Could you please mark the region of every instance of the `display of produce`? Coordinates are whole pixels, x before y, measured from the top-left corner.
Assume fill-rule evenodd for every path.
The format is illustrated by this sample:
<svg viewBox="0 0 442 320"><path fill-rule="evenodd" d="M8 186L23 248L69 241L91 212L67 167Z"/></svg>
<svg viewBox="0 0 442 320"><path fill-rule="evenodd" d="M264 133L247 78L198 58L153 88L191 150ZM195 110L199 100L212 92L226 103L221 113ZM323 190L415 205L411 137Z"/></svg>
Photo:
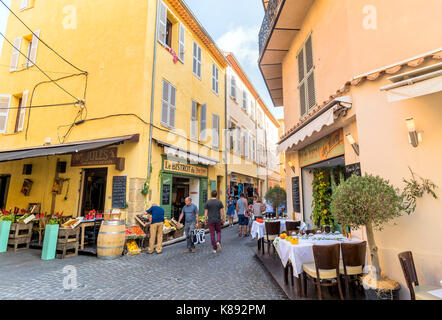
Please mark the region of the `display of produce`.
<svg viewBox="0 0 442 320"><path fill-rule="evenodd" d="M65 223L61 226L67 228L72 228L72 229L79 225L80 224L82 219L81 218L80 216L79 218L71 219L70 219Z"/></svg>
<svg viewBox="0 0 442 320"><path fill-rule="evenodd" d="M131 255L136 255L141 253L141 249L138 246L135 240L130 241L126 242L126 246L128 250L128 254Z"/></svg>
<svg viewBox="0 0 442 320"><path fill-rule="evenodd" d="M141 239L147 236L139 226L132 226L134 227L126 228L125 234L126 238L126 239L130 240Z"/></svg>

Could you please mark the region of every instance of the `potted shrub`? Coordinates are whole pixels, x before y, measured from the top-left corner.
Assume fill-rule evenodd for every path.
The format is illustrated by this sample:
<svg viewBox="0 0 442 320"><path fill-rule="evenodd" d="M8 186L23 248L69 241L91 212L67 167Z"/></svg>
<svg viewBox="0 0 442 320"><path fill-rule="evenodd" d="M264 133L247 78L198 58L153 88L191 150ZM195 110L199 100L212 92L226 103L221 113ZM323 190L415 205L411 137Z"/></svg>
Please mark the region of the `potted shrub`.
<svg viewBox="0 0 442 320"><path fill-rule="evenodd" d="M0 218L0 253L2 252L6 252L9 238L11 224L15 221L15 215L9 215L9 212L4 212L4 213Z"/></svg>
<svg viewBox="0 0 442 320"><path fill-rule="evenodd" d="M58 219L50 219L46 225L45 229L43 246L41 259L44 260L50 260L55 259L56 252L56 248L58 239L59 224L60 220Z"/></svg>
<svg viewBox="0 0 442 320"><path fill-rule="evenodd" d="M362 283L366 293L367 299L379 299L383 300L398 299L400 287L399 283L394 280L386 278L382 273L379 261L378 250L374 237L374 230L382 231L384 224L400 216L404 213L410 214L414 211L415 207L416 198L422 196L425 191L436 197L435 193L432 191L436 186L427 180L421 180L425 183L421 185L413 178L412 182L405 180L407 186L402 193L391 185L388 181L380 177L366 174L365 176L358 176L354 175L346 181L337 187L332 197L330 208L336 219L340 224L345 225L353 229L357 229L361 226L365 226L366 230L368 246L373 268L370 273L363 277ZM413 192L410 191L410 184L414 185ZM423 192L415 192L416 188Z"/></svg>
<svg viewBox="0 0 442 320"><path fill-rule="evenodd" d="M271 188L266 192L265 199L272 205L273 209L277 216L278 214L277 209L278 211L278 207L286 203L286 197L287 199L286 191L282 188L278 186Z"/></svg>

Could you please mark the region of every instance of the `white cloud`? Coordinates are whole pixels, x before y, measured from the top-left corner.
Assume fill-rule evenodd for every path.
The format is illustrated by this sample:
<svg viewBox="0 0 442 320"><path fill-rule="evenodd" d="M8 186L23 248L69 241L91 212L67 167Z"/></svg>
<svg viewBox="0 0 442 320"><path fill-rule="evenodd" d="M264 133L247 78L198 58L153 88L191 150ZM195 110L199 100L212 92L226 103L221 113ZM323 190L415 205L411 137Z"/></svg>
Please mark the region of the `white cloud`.
<svg viewBox="0 0 442 320"><path fill-rule="evenodd" d="M259 26L255 27L248 27L246 28L241 26L235 29L230 30L219 38L217 41L218 46L223 50L228 52L232 52L242 65L251 65L256 66L259 55L258 42Z"/></svg>

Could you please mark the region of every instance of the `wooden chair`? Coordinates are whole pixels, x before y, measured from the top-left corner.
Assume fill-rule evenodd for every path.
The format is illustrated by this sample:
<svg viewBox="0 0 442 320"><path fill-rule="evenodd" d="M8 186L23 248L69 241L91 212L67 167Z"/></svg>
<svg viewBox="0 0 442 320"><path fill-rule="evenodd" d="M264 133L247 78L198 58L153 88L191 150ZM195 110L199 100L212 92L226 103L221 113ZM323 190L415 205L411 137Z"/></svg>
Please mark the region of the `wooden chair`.
<svg viewBox="0 0 442 320"><path fill-rule="evenodd" d="M273 240L274 240L279 236L280 232L280 221L276 221L278 222L265 222L265 227L267 243L268 253L270 256L270 248Z"/></svg>
<svg viewBox="0 0 442 320"><path fill-rule="evenodd" d="M309 235L310 234L315 234L318 232L315 230L307 230L306 229L305 234Z"/></svg>
<svg viewBox="0 0 442 320"><path fill-rule="evenodd" d="M287 221L286 224L286 231L288 235L291 235L292 232L299 233L299 231L298 227L300 227L301 223L300 221Z"/></svg>
<svg viewBox="0 0 442 320"><path fill-rule="evenodd" d="M33 226L33 231L35 231L38 235L38 244L41 245L44 237L44 233L46 225L49 220L49 217L46 216L37 220L36 221Z"/></svg>
<svg viewBox="0 0 442 320"><path fill-rule="evenodd" d="M360 286L359 280L362 275L365 264L366 250L366 241L359 243L341 243L342 260L340 263L340 272L343 277L345 281L346 289L346 295L348 298L350 294L349 290L349 286L350 282L358 282Z"/></svg>
<svg viewBox="0 0 442 320"><path fill-rule="evenodd" d="M428 293L428 291L440 289L440 287L430 286L425 286L419 285L419 283L417 275L413 258L411 251L407 251L398 254L399 259L406 282L409 289L410 293L411 300L442 300Z"/></svg>
<svg viewBox="0 0 442 320"><path fill-rule="evenodd" d="M337 244L327 245L313 245L314 262L305 264L303 266L304 292L304 296L307 296L307 280L312 281L317 287L319 301L322 300L321 286L329 287L334 286L337 282L340 297L343 301L342 287L341 287L339 266L340 254L340 246L338 242ZM330 281L330 283L320 283L324 280ZM331 282L336 278L336 283Z"/></svg>

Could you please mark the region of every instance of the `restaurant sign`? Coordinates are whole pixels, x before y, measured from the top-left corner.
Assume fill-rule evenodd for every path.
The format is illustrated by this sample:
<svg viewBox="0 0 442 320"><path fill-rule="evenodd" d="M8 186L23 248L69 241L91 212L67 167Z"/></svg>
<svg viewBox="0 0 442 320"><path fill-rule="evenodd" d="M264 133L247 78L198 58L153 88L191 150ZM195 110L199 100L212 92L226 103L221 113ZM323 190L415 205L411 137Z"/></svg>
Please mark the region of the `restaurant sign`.
<svg viewBox="0 0 442 320"><path fill-rule="evenodd" d="M101 165L113 165L117 163L117 148L108 148L106 149L102 149L85 151L72 154L71 163L72 167L78 166Z"/></svg>
<svg viewBox="0 0 442 320"><path fill-rule="evenodd" d="M197 166L166 159L164 159L163 168L166 171L192 175L208 177L208 169L204 167Z"/></svg>
<svg viewBox="0 0 442 320"><path fill-rule="evenodd" d="M319 162L345 154L343 131L344 130L340 129L316 142L299 151L299 162L301 167L303 167Z"/></svg>

